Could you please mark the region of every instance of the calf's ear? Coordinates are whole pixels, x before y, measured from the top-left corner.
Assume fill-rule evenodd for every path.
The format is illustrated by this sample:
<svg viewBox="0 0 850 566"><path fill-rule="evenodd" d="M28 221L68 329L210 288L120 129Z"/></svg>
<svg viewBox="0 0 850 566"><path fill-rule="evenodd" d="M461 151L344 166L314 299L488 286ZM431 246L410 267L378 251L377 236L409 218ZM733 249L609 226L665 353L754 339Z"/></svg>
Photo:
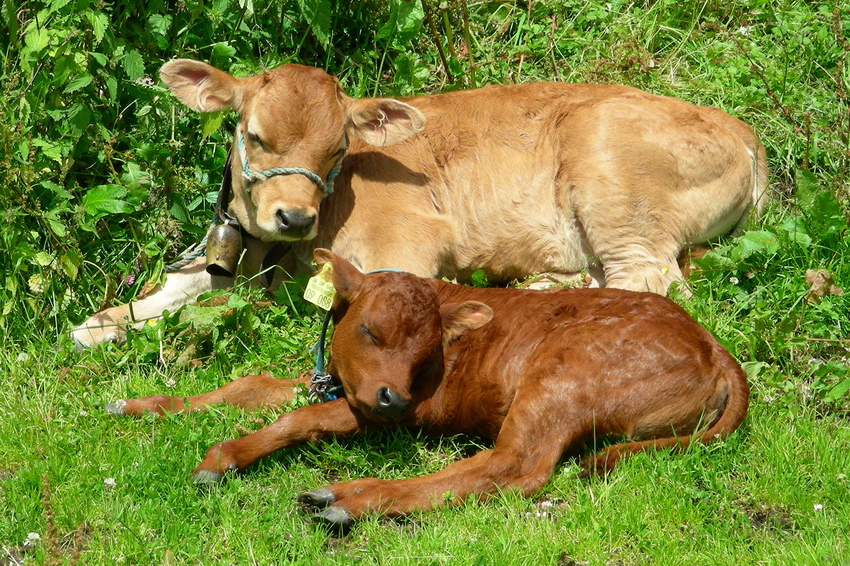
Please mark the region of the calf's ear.
<svg viewBox="0 0 850 566"><path fill-rule="evenodd" d="M160 69L160 76L162 80L179 100L189 107L199 112L210 112L228 108L237 108L241 100L242 90L240 80L205 63L187 59L177 59L168 62Z"/></svg>
<svg viewBox="0 0 850 566"><path fill-rule="evenodd" d="M494 315L492 309L486 304L476 301L468 301L461 303L447 303L440 306L443 334L443 343L448 344L462 336L465 332L479 328L490 322Z"/></svg>
<svg viewBox="0 0 850 566"><path fill-rule="evenodd" d="M314 249L314 259L320 271L326 263L332 265L331 279L336 290L335 304L339 304L340 299L349 302L354 301L360 292L364 275L353 265L349 262L333 253L329 250L321 248Z"/></svg>
<svg viewBox="0 0 850 566"><path fill-rule="evenodd" d="M419 110L412 106L397 100L380 98L382 99L347 99L346 108L347 126L352 133L371 145L378 147L388 146L403 141L424 128L425 117Z"/></svg>

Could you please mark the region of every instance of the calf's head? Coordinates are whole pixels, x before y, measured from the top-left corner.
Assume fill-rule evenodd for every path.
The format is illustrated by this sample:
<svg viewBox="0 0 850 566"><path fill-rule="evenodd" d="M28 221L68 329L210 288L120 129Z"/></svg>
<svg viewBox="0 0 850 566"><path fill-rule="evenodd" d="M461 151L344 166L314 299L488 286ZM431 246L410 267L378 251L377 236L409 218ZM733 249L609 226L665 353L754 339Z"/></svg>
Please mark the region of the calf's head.
<svg viewBox="0 0 850 566"><path fill-rule="evenodd" d="M427 281L411 274L387 272L364 274L348 262L324 249L316 249L313 257L320 268L329 262L332 267L332 279L336 292L333 310L335 327L330 347L331 356L329 371L341 381L348 402L367 416L380 420L402 420L412 407L417 381L425 379L439 379L442 374L443 348L467 332L484 326L493 318L493 311L485 304L475 301L440 304L434 290Z"/></svg>
<svg viewBox="0 0 850 566"><path fill-rule="evenodd" d="M233 192L230 210L249 233L265 241L291 241L314 238L317 234L319 205L326 192L325 180L344 156L350 135L380 148L402 141L423 128L424 118L421 112L409 105L393 99L351 99L344 94L335 79L319 69L290 64L247 78L238 78L204 63L192 60L179 59L165 63L160 72L161 78L181 102L198 112L210 112L228 108L236 110L240 117L233 140L237 150L232 161ZM258 172L271 173L268 177Z"/></svg>

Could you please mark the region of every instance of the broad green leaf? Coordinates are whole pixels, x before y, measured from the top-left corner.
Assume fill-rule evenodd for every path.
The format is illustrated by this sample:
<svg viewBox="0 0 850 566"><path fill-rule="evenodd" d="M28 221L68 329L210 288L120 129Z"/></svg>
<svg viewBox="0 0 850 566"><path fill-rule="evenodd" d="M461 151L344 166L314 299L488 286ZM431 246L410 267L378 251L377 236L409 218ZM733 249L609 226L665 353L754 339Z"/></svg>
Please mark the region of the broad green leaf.
<svg viewBox="0 0 850 566"><path fill-rule="evenodd" d="M836 401L845 395L850 389L850 378L847 378L832 388L825 396L825 400L830 402L832 401Z"/></svg>
<svg viewBox="0 0 850 566"><path fill-rule="evenodd" d="M89 85L92 81L92 77L88 74L84 74L76 77L67 85L64 91L66 94L69 93L75 92Z"/></svg>
<svg viewBox="0 0 850 566"><path fill-rule="evenodd" d="M731 271L736 269L737 263L725 255L717 253L713 251L709 251L699 259L694 259L693 262L701 269L705 271Z"/></svg>
<svg viewBox="0 0 850 566"><path fill-rule="evenodd" d="M205 138L216 132L221 127L224 117L224 112L220 111L201 114L202 137Z"/></svg>
<svg viewBox="0 0 850 566"><path fill-rule="evenodd" d="M254 11L253 0L238 0L239 7L245 10L247 16L253 15Z"/></svg>
<svg viewBox="0 0 850 566"><path fill-rule="evenodd" d="M96 61L100 66L106 66L108 62L108 58L104 54L96 52L89 52L90 57Z"/></svg>
<svg viewBox="0 0 850 566"><path fill-rule="evenodd" d="M162 36L167 35L172 22L172 18L170 15L156 14L152 14L149 19L150 28L152 33Z"/></svg>
<svg viewBox="0 0 850 566"><path fill-rule="evenodd" d="M233 57L237 53L236 49L231 46L226 42L218 42L213 47L213 55L219 58L226 59Z"/></svg>
<svg viewBox="0 0 850 566"><path fill-rule="evenodd" d="M323 46L328 46L330 42L330 34L331 10L329 0L298 0L298 3L306 20L309 24L314 34Z"/></svg>
<svg viewBox="0 0 850 566"><path fill-rule="evenodd" d="M132 208L124 199L127 193L127 189L118 185L111 184L96 186L87 192L82 199L82 206L87 215L93 216L99 213L105 213L110 214L131 212Z"/></svg>
<svg viewBox="0 0 850 566"><path fill-rule="evenodd" d="M126 53L122 60L123 67L128 76L131 80L135 80L144 77L144 63L141 55L137 50L133 49Z"/></svg>
<svg viewBox="0 0 850 566"><path fill-rule="evenodd" d="M113 76L109 75L105 80L109 97L110 102L115 102L117 98L117 89L118 91L117 83L117 79Z"/></svg>
<svg viewBox="0 0 850 566"><path fill-rule="evenodd" d="M814 203L815 197L824 189L819 186L817 177L810 171L799 169L795 171L795 177L796 189L795 193L798 205L804 211L810 211Z"/></svg>
<svg viewBox="0 0 850 566"><path fill-rule="evenodd" d="M758 251L764 251L770 254L774 253L779 249L779 245L776 235L768 231L749 231L736 239L736 244L732 249L730 255L734 261L742 261Z"/></svg>
<svg viewBox="0 0 850 566"><path fill-rule="evenodd" d="M105 14L98 12L89 12L88 17L91 24L95 41L95 45L97 45L103 40L109 21Z"/></svg>
<svg viewBox="0 0 850 566"><path fill-rule="evenodd" d="M71 0L52 0L48 6L47 12L54 13L69 4Z"/></svg>
<svg viewBox="0 0 850 566"><path fill-rule="evenodd" d="M50 265L55 260L54 256L44 251L39 251L35 256L35 262L42 267L46 267Z"/></svg>
<svg viewBox="0 0 850 566"><path fill-rule="evenodd" d="M39 147L45 156L52 160L62 163L70 151L71 147L69 142L65 140L49 141L36 138L32 140L33 146Z"/></svg>
<svg viewBox="0 0 850 566"><path fill-rule="evenodd" d="M78 274L79 267L82 262L82 256L78 250L71 249L60 256L60 263L65 274L74 281Z"/></svg>
<svg viewBox="0 0 850 566"><path fill-rule="evenodd" d="M812 239L808 233L808 229L803 219L798 216L794 216L788 218L779 225L779 228L785 231L790 241L798 243L804 246L808 246L812 244Z"/></svg>

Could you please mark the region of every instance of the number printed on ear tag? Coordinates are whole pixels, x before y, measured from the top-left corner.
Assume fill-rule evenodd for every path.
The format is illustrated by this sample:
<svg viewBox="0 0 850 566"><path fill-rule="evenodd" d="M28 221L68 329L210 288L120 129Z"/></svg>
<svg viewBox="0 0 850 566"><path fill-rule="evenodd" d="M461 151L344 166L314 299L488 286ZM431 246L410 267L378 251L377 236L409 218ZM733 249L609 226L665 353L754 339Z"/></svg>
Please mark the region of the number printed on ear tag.
<svg viewBox="0 0 850 566"><path fill-rule="evenodd" d="M305 300L325 310L330 310L332 306L336 290L331 280L332 266L330 263L325 263L318 274L309 279L305 290L304 297Z"/></svg>

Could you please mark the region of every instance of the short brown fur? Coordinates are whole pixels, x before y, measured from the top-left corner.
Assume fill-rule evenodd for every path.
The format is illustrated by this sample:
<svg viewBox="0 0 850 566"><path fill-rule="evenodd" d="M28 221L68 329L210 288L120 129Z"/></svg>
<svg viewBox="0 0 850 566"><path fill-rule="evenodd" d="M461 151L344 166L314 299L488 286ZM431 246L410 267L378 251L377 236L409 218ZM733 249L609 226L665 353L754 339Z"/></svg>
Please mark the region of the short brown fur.
<svg viewBox="0 0 850 566"><path fill-rule="evenodd" d="M428 476L405 480L360 479L303 493L300 500L324 509L318 515L335 524L346 524L368 512L397 515L515 488L528 495L545 486L561 456L610 435L627 439L581 460L585 473L610 471L621 458L647 449L684 448L692 441L709 442L734 432L747 414L749 390L744 372L730 354L677 304L655 294L609 289L581 289L541 292L510 289L477 289L401 273L361 274L354 266L326 250L316 250L317 264L331 263L337 292L329 373L345 390L345 398L297 409L256 433L212 446L194 473L196 481L218 481L226 471L242 470L261 457L295 443L360 432L367 428L400 426L419 427L434 435L473 433L494 441L494 447ZM208 403L225 402L249 408L291 400L293 382L254 375L232 382L219 391L187 399L159 396L128 400L107 406L111 412L136 415L205 408Z"/></svg>

